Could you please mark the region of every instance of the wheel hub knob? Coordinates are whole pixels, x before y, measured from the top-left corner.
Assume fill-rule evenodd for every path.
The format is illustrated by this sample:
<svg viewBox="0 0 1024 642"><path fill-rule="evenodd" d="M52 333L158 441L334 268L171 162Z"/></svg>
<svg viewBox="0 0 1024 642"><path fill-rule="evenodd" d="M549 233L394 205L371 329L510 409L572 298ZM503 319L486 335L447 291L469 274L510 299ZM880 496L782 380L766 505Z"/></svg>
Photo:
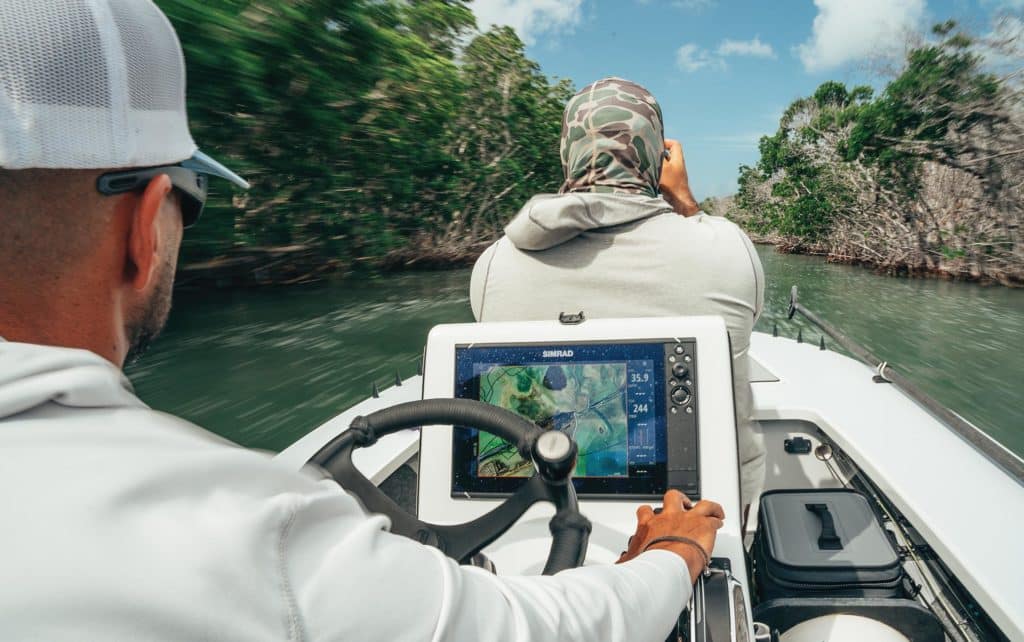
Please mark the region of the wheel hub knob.
<svg viewBox="0 0 1024 642"><path fill-rule="evenodd" d="M539 474L550 480L559 480L566 479L575 467L578 450L577 444L566 434L558 430L549 430L544 432L537 438L533 448L533 458Z"/></svg>

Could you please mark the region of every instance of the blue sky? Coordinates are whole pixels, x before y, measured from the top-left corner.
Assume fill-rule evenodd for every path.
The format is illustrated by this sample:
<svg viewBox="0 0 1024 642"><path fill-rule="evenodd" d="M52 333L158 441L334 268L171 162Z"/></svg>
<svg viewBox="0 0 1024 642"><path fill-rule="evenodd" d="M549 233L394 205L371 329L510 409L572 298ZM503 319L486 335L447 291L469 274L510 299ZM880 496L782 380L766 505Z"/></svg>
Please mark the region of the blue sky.
<svg viewBox="0 0 1024 642"><path fill-rule="evenodd" d="M924 32L932 24L952 17L979 33L987 31L995 14L1024 9L1024 0L476 0L473 7L482 28L492 23L512 25L528 45L528 53L549 76L572 79L578 88L603 76L618 75L644 84L659 99L665 115L667 135L683 143L693 190L697 198L734 193L738 165L756 163L758 137L775 131L780 114L796 98L810 94L821 82L832 79L854 84L885 85L884 69L900 59L908 34Z"/></svg>

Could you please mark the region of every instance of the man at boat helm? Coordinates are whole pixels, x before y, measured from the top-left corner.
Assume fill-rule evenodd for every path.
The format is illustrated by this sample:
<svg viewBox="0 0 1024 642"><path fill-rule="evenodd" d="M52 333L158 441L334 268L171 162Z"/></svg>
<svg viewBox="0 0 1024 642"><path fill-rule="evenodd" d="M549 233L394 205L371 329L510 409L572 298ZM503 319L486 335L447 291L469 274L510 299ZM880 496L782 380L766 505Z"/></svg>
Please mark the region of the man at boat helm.
<svg viewBox="0 0 1024 642"><path fill-rule="evenodd" d="M208 177L220 177L244 188L245 181L195 149L185 117L183 54L170 23L150 0L0 0L0 337L0 525L0 640L36 640L663 640L683 607L724 517L718 505L705 500L693 506L678 493L667 493L660 515L647 506L638 512L639 527L618 565L590 566L547 577L500 577L478 568L461 567L438 551L390 533L386 517L369 515L335 483L276 467L264 456L226 442L180 419L151 410L133 394L121 365L159 331L167 315L182 228L195 222L204 202ZM663 535L677 539L649 545Z"/></svg>
<svg viewBox="0 0 1024 642"><path fill-rule="evenodd" d="M725 320L731 341L741 480L741 505L746 508L756 499L765 478L765 448L758 424L753 419L748 352L753 326L763 307L764 275L757 253L746 234L731 221L703 213L691 193L681 145L675 140L665 140L662 111L654 97L641 85L619 78L604 78L582 89L568 103L564 112L560 154L565 179L558 194L539 195L527 202L505 229L505 236L487 249L476 263L471 280L471 305L477 321L556 320L561 312L584 312L587 317L642 317L716 314Z"/></svg>

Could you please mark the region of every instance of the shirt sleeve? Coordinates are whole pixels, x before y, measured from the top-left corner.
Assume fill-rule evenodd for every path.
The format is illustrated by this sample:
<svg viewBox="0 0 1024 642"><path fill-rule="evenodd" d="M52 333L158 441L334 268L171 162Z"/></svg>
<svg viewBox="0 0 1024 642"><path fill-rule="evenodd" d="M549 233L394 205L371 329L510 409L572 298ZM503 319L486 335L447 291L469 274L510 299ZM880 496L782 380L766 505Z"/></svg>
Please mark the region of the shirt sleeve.
<svg viewBox="0 0 1024 642"><path fill-rule="evenodd" d="M686 563L674 553L653 550L621 565L600 565L568 570L553 576L497 576L478 568L460 566L437 550L387 532L388 520L380 515L366 516L356 502L335 486L301 498L299 505L284 521L279 541L282 599L290 632L303 639L329 640L366 639L504 642L536 640L584 640L595 642L621 640L661 642L667 636L692 593Z"/></svg>
<svg viewBox="0 0 1024 642"><path fill-rule="evenodd" d="M679 556L667 551L650 551L628 562L618 565L598 565L568 570L553 576L499 577L481 569L459 566L447 558L443 560L447 577L445 589L451 596L451 607L441 619L435 640L475 640L495 642L541 640L561 640L662 642L669 634L692 591L686 564Z"/></svg>
<svg viewBox="0 0 1024 642"><path fill-rule="evenodd" d="M754 321L758 320L763 310L765 291L765 278L761 261L755 247L746 233L737 226L737 230L741 237L750 259L755 285L755 292Z"/></svg>
<svg viewBox="0 0 1024 642"><path fill-rule="evenodd" d="M472 272L470 284L470 301L475 321L481 321L483 313L483 305L485 300L490 267L496 251L497 245L497 241L494 244L490 245L478 259L475 264Z"/></svg>

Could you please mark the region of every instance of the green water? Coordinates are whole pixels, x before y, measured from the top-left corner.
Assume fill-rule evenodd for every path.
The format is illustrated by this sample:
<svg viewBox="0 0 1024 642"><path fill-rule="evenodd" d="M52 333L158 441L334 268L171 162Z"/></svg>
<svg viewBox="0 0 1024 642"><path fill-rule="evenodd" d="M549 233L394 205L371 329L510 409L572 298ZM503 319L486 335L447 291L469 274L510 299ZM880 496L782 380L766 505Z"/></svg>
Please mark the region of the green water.
<svg viewBox="0 0 1024 642"><path fill-rule="evenodd" d="M388 386L398 374L413 375L429 328L438 323L472 321L468 299L468 269L346 281L316 287L178 294L167 330L151 351L128 371L141 398L158 409L174 413L250 447L279 450L335 414L369 395L373 381ZM864 269L827 264L819 258L776 254L770 247L759 248L768 279L766 309L757 329L770 332L774 322L782 334L793 337L801 326L807 339L817 341L817 329L785 320L790 285L799 285L802 302L918 383L926 391L1018 453L1024 454L1024 356L1024 291L931 280L914 280L877 276Z"/></svg>

